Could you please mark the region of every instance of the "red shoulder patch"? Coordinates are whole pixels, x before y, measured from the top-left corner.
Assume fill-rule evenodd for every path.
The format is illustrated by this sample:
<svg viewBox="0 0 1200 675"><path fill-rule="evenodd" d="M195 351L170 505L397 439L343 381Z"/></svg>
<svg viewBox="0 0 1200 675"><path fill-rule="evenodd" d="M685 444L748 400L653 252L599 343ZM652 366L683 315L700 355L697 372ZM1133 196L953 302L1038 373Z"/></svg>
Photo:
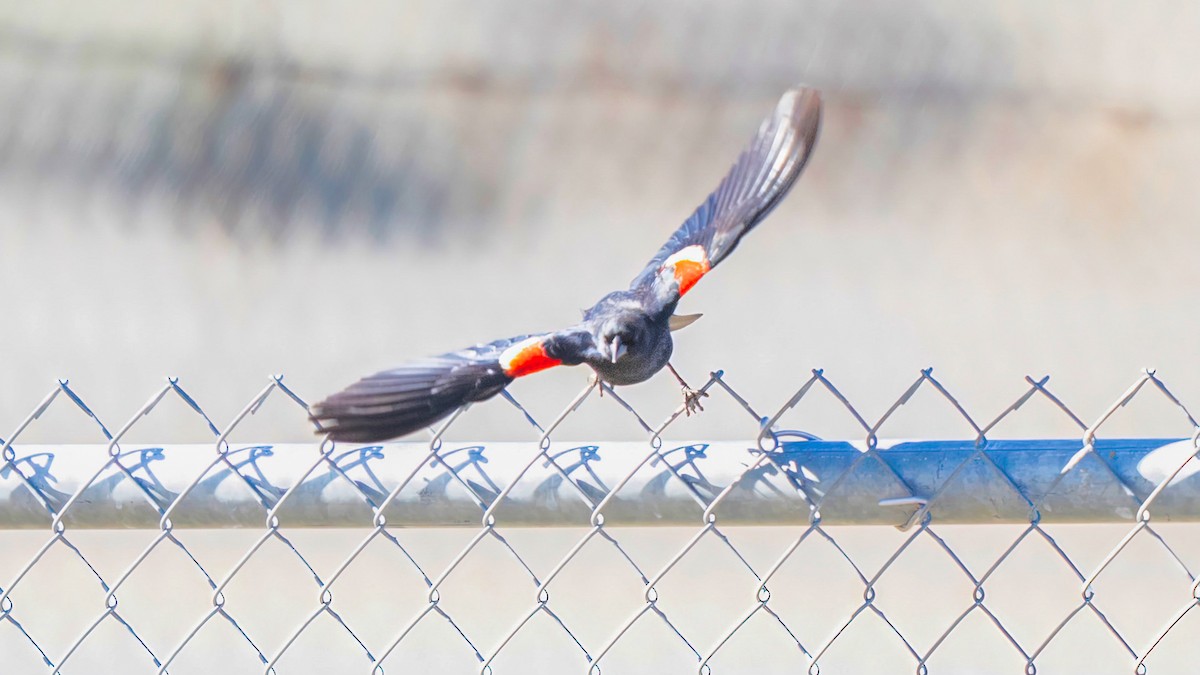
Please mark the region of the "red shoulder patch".
<svg viewBox="0 0 1200 675"><path fill-rule="evenodd" d="M544 349L541 337L535 336L517 343L502 352L498 360L505 374L514 379L556 366L561 365L562 361L549 356Z"/></svg>
<svg viewBox="0 0 1200 675"><path fill-rule="evenodd" d="M696 244L684 248L670 256L663 262L662 270L670 270L679 287L680 297L688 292L711 268L705 249L700 245Z"/></svg>

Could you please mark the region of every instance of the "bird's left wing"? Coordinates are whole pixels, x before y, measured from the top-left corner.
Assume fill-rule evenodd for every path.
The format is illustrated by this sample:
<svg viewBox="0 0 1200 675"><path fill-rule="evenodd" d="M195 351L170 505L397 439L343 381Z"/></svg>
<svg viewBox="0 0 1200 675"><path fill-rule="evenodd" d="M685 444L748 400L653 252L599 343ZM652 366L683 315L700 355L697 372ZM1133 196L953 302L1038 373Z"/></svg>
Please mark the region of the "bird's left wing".
<svg viewBox="0 0 1200 675"><path fill-rule="evenodd" d="M517 378L560 365L578 365L595 350L591 334L581 327L562 331L502 339L411 363L366 377L312 406L310 418L319 425L319 431L338 441L373 442L398 437L431 425L466 403L481 401L496 395Z"/></svg>
<svg viewBox="0 0 1200 675"><path fill-rule="evenodd" d="M772 116L764 120L759 130L715 190L672 236L631 284L632 289L648 289L662 306L676 301L704 275L732 252L742 237L767 215L788 192L805 165L818 135L821 113L821 100L817 91L809 88L795 88L783 94Z"/></svg>

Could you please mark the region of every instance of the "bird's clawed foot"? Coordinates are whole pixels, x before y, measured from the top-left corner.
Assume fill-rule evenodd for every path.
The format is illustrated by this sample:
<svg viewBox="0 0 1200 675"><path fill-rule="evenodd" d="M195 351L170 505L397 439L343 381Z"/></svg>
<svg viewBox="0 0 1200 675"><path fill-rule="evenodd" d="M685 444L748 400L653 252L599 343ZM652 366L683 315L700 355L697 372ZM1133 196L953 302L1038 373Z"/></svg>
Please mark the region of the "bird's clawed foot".
<svg viewBox="0 0 1200 675"><path fill-rule="evenodd" d="M684 409L687 416L703 411L703 407L701 403L701 399L708 396L708 392L692 389L669 362L666 366L679 383L680 383L684 399Z"/></svg>
<svg viewBox="0 0 1200 675"><path fill-rule="evenodd" d="M684 385L682 389L684 399L685 415L690 416L704 410L700 400L710 395L706 392L692 389Z"/></svg>

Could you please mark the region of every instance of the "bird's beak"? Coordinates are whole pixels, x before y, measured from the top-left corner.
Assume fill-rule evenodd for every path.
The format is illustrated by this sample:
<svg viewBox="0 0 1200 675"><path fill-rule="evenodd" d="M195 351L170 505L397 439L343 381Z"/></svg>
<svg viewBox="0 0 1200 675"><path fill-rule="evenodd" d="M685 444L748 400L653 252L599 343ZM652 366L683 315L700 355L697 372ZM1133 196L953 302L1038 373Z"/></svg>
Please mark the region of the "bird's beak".
<svg viewBox="0 0 1200 675"><path fill-rule="evenodd" d="M615 364L626 352L626 347L622 345L619 336L615 336L612 341L611 346L611 361Z"/></svg>

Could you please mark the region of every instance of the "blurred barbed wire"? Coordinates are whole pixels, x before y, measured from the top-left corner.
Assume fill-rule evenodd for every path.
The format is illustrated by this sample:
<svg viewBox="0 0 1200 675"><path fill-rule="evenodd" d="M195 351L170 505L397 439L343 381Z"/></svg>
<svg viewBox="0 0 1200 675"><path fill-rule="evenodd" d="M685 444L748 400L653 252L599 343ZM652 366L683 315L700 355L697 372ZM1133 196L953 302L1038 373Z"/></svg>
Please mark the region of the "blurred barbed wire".
<svg viewBox="0 0 1200 675"><path fill-rule="evenodd" d="M186 29L150 10L180 42L166 42L150 22L100 21L100 10L12 9L0 29L0 180L66 188L81 202L93 200L78 191L117 191L125 203L123 222L133 226L148 203L171 202L171 225L186 230L214 225L232 233L285 237L288 229L314 223L326 236L360 233L386 239L396 227L434 238L442 229L486 220L506 186L493 179L521 150L521 138L547 130L535 111L539 95L588 91L610 98L601 105L620 108L629 91L660 98L765 101L798 79L838 93L844 101L893 97L915 100L1042 96L1054 79L1078 102L1084 82L1103 104L1131 109L1125 115L1150 119L1197 105L1197 92L1163 88L1146 73L1137 45L1187 24L1173 15L1189 11L1167 4L1137 9L1136 34L1119 10L1093 16L1092 38L1072 45L1092 52L1055 75L1053 59L1032 72L1028 66L1059 46L1033 42L1019 29L1024 21L1049 34L1064 32L1076 13L1029 2L1013 8L954 9L952 3L703 3L696 6L562 3L520 0L505 3L503 12L480 2L410 3L360 41L367 9L340 12L347 27L324 26L309 42L298 41L284 17L300 10L249 4L238 24L245 35L231 44L207 34L202 24ZM485 99L517 101L514 113L501 113ZM542 40L516 41L514 34L538 35ZM1189 39L1175 47L1196 50Z"/></svg>
<svg viewBox="0 0 1200 675"><path fill-rule="evenodd" d="M722 363L760 379L746 386L779 394L784 386L763 373L803 372L815 362L845 367L871 352L884 366L871 377L900 382L909 368L932 360L957 373L995 362L996 382L1013 369L1080 373L1156 364L1189 377L1192 353L1178 336L1195 332L1197 318L1182 310L1200 273L1187 257L1197 235L1192 185L1200 178L1199 89L1189 71L1200 49L1189 33L1198 9L1164 1L1096 6L1084 3L831 2L561 3L543 0L371 2L333 8L317 2L171 3L123 0L107 7L11 2L0 4L0 285L6 289L0 351L10 355L0 410L21 410L33 385L70 372L77 382L151 381L169 370L202 389L222 390L233 372L249 378L272 362L315 390L333 390L353 373L499 336L556 327L629 276L703 196L782 89L801 80L827 90L828 112L818 155L794 194L702 294L707 308L747 307L688 335L683 367L696 370L758 317L770 316L774 335L803 336L804 350L722 353ZM577 379L551 377L527 395L535 408L575 388ZM100 388L92 402L99 411L123 411L134 388ZM514 288L539 288L538 300L513 308L508 295ZM981 377L966 395L980 401L996 395ZM1106 317L1106 340L1092 340L1095 318ZM839 328L813 333L813 316Z"/></svg>

